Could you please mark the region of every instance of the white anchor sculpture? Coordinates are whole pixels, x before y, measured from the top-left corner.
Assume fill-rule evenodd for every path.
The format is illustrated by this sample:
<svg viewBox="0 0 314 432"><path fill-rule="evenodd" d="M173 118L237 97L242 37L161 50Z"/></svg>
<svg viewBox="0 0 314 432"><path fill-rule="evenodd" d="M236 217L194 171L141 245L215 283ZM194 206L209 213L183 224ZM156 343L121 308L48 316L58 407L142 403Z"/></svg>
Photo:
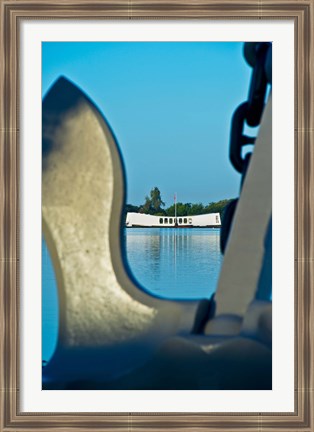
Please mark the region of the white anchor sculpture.
<svg viewBox="0 0 314 432"><path fill-rule="evenodd" d="M208 310L194 301L174 301L159 299L149 294L134 281L127 268L122 240L122 215L125 193L125 179L121 156L114 136L103 116L83 92L65 78L60 78L49 91L43 102L42 210L44 235L52 260L57 282L59 301L59 331L57 347L52 359L43 370L43 388L163 389L248 388L271 386L271 302L264 301L265 293L260 301L255 300L256 292L266 285L268 260L271 247L264 244L271 212L271 97L264 114L260 132L237 210L222 269L216 297L217 303L216 316L202 327L200 334L191 334L198 321L205 320ZM259 190L259 203L254 199Z"/></svg>

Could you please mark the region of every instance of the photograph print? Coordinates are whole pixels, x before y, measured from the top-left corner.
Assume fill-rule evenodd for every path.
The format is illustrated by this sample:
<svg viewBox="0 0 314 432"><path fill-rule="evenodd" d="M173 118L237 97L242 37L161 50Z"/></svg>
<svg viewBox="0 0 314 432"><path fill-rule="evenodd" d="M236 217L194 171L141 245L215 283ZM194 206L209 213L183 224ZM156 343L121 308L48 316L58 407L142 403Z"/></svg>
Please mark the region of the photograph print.
<svg viewBox="0 0 314 432"><path fill-rule="evenodd" d="M42 390L272 390L272 43L267 42L42 42Z"/></svg>

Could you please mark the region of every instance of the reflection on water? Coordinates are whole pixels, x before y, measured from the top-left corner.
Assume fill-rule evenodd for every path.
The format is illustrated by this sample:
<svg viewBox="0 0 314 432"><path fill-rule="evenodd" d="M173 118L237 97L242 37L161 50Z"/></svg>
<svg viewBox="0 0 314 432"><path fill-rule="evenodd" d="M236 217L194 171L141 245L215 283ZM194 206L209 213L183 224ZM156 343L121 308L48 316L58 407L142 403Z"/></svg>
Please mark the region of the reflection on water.
<svg viewBox="0 0 314 432"><path fill-rule="evenodd" d="M193 298L208 297L215 291L222 258L220 253L219 242L220 230L203 228L199 229L177 228L130 228L125 230L127 257L132 273L141 285L156 295L168 298Z"/></svg>

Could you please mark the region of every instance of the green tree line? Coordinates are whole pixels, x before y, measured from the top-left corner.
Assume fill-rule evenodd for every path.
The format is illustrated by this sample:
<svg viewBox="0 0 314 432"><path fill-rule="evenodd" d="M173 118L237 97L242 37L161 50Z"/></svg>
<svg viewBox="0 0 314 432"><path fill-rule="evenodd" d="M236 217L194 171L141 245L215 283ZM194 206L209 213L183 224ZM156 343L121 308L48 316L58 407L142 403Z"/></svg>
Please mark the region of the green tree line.
<svg viewBox="0 0 314 432"><path fill-rule="evenodd" d="M167 208L164 208L165 204L162 199L160 191L158 187L154 187L150 192L149 196L145 196L145 202L141 205L137 206L130 204L126 204L126 212L132 212L156 215L163 216L175 216L175 204L173 204ZM222 214L225 208L232 199L225 199L217 202L211 202L205 205L201 203L187 203L177 202L177 216L186 216L211 213L218 213Z"/></svg>

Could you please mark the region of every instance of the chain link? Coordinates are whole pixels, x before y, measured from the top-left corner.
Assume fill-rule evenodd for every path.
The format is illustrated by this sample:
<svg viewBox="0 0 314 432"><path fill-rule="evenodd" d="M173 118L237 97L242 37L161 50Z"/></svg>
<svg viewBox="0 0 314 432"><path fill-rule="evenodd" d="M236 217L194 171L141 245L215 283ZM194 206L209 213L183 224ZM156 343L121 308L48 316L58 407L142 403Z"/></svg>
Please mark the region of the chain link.
<svg viewBox="0 0 314 432"><path fill-rule="evenodd" d="M242 156L242 150L245 145L251 144L255 144L255 137L250 137L246 136L243 132L248 113L249 106L248 101L238 106L233 115L232 122L230 140L230 160L233 166L238 172L242 173L244 168L244 160Z"/></svg>
<svg viewBox="0 0 314 432"><path fill-rule="evenodd" d="M253 66L253 70L250 84L248 100L240 105L233 114L230 137L230 160L234 168L241 173L243 172L244 160L242 156L242 150L245 145L255 143L255 138L244 135L244 129L245 123L251 127L255 127L259 125L264 107L267 87L267 83L271 81L271 50L272 48L270 43L246 43L244 46L244 55L249 65Z"/></svg>
<svg viewBox="0 0 314 432"><path fill-rule="evenodd" d="M267 79L265 67L266 59L269 47L272 45L268 43L258 43L255 48L256 50L256 61L253 70L249 92L248 99L248 108L246 120L247 124L252 127L255 127L259 125L264 107L265 100L266 94L267 83Z"/></svg>

